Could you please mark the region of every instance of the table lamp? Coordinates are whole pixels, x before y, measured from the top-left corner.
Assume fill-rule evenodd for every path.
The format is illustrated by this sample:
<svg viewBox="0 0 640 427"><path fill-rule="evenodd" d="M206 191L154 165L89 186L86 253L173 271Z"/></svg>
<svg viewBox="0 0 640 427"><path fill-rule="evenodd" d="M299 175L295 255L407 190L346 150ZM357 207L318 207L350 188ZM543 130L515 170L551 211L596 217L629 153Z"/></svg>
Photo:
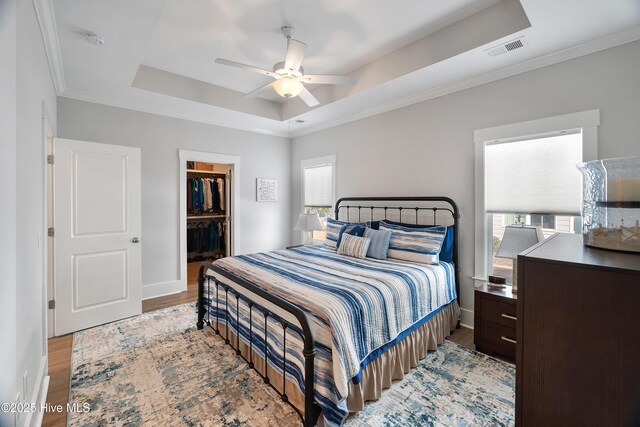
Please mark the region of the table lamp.
<svg viewBox="0 0 640 427"><path fill-rule="evenodd" d="M303 232L303 245L313 244L313 236L308 232L319 231L323 229L319 217L317 213L300 213L294 228L294 230L301 231ZM312 237L309 240L309 235Z"/></svg>
<svg viewBox="0 0 640 427"><path fill-rule="evenodd" d="M519 253L544 240L544 237L539 227L520 225L511 225L504 228L506 229L501 243L495 256L498 258L507 258L513 260L513 269L512 292L517 293L517 257Z"/></svg>

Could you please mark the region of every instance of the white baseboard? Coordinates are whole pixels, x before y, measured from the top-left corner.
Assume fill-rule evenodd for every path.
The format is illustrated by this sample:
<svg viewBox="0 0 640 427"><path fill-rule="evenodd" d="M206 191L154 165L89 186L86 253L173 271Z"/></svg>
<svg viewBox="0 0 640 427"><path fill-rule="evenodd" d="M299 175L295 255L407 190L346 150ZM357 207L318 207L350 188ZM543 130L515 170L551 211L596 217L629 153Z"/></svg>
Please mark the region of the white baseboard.
<svg viewBox="0 0 640 427"><path fill-rule="evenodd" d="M461 326L463 326L470 329L474 329L474 312L470 310L462 308L461 309Z"/></svg>
<svg viewBox="0 0 640 427"><path fill-rule="evenodd" d="M48 359L46 355L42 357L36 383L29 399L30 400L25 400L25 403L34 403L36 408L41 408L46 401L50 377L47 373L48 369ZM36 427L41 426L44 412L39 410L34 412L28 412L24 414L25 418L23 420L19 420L19 425L25 426Z"/></svg>
<svg viewBox="0 0 640 427"><path fill-rule="evenodd" d="M161 283L142 285L142 300L178 293L187 290L186 284L179 280Z"/></svg>

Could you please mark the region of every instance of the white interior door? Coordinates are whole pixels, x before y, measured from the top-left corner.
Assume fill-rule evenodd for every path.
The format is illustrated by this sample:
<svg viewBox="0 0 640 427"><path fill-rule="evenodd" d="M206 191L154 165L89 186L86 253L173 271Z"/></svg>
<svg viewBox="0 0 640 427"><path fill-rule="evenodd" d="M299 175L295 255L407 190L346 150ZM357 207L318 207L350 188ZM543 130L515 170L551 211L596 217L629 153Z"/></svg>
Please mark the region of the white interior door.
<svg viewBox="0 0 640 427"><path fill-rule="evenodd" d="M139 314L141 313L141 160L140 149L136 148L63 139L54 139L54 238L55 334L60 335Z"/></svg>

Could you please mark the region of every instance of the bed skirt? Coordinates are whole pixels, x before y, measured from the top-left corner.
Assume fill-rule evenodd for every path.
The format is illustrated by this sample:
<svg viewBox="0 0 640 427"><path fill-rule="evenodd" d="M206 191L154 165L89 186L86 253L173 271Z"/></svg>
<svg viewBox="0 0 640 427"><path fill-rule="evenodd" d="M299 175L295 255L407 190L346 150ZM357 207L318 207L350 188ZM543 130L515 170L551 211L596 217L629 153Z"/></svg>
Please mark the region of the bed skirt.
<svg viewBox="0 0 640 427"><path fill-rule="evenodd" d="M456 299L442 309L424 324L376 359L372 361L363 369L360 383L356 384L349 382L349 394L347 398L347 407L350 413L363 410L365 402L379 399L383 390L389 388L394 381L402 379L406 373L417 366L420 360L426 357L428 351L434 351L457 326L460 316L460 309ZM288 400L304 415L304 395L297 386L289 378L283 383L282 370L274 369L269 364L268 371L271 385L281 392L285 389ZM221 335L225 337L227 333L230 340L235 344L239 344L241 354L249 361L249 346L241 340L237 340L234 328L230 328L228 332L222 322L219 326ZM251 358L256 368L264 377L264 358L254 350Z"/></svg>
<svg viewBox="0 0 640 427"><path fill-rule="evenodd" d="M356 412L362 410L366 401L376 400L380 398L383 390L389 388L394 381L402 379L406 373L417 366L420 361L426 357L428 351L433 351L456 329L460 316L460 309L456 299L424 324L379 357L369 363L362 372L361 382L357 384L349 383L349 394L347 398L347 406L350 412Z"/></svg>

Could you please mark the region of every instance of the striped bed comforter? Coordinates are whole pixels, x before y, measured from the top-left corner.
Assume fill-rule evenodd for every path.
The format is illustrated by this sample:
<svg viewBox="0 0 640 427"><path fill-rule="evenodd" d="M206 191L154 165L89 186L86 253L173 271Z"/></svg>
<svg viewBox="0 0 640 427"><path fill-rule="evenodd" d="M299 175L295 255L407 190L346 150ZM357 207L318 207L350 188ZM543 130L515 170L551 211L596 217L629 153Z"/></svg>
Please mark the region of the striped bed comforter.
<svg viewBox="0 0 640 427"><path fill-rule="evenodd" d="M315 400L321 406L326 425L341 425L348 414L346 403L349 381L359 382L361 372L369 362L424 323L443 307L456 298L454 269L451 264L428 265L394 260L359 259L338 255L336 250L321 246L299 248L225 258L215 262L216 266L297 305L306 313L313 331L317 354L316 361ZM294 317L255 295L250 298L259 306L251 308L211 286L205 299L208 303L208 314L212 324L216 318L235 332L239 330L241 340L248 345L251 336L254 351L264 358L264 317L258 312L265 309L271 312L267 328L269 365L280 372L286 366L286 379L297 385L304 392L304 364L302 335ZM289 324L286 337L286 363L284 365L283 340L281 322L284 318ZM232 282L210 270L209 274L216 277L219 281L233 287ZM238 287L241 293L249 296L243 288Z"/></svg>

